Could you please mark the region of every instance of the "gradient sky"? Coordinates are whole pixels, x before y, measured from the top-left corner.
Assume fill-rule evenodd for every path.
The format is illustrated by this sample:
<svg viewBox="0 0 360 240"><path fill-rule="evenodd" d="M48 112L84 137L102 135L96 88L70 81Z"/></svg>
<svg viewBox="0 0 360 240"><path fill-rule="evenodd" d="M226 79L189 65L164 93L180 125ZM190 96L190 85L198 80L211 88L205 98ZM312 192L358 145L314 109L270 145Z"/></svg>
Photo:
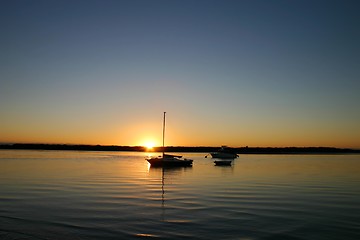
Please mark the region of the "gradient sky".
<svg viewBox="0 0 360 240"><path fill-rule="evenodd" d="M1 1L0 14L0 142L32 142L115 145L142 145L149 141L161 145L162 113L167 112L167 145L210 146L227 145L236 147L245 146L325 146L360 148L360 1L306 1L280 1L173 0L85 1L75 0L67 1L11 0Z"/></svg>

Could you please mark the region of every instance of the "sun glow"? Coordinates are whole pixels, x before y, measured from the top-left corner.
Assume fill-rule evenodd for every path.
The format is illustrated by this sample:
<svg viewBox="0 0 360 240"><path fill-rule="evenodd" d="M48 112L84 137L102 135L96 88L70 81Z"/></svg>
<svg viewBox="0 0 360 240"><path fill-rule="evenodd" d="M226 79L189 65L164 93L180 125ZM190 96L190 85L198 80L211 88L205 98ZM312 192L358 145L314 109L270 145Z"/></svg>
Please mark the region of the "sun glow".
<svg viewBox="0 0 360 240"><path fill-rule="evenodd" d="M146 142L143 144L144 148L145 146L148 151L154 150L152 149L155 147L155 143L151 141L147 141L149 142Z"/></svg>

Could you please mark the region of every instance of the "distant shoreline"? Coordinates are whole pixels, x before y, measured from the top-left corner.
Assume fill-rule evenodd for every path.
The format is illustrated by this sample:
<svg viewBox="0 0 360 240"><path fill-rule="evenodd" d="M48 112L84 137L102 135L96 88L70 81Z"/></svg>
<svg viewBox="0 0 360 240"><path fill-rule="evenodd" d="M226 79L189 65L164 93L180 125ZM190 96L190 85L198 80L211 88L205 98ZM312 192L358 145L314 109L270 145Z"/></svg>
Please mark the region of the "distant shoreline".
<svg viewBox="0 0 360 240"><path fill-rule="evenodd" d="M93 145L82 145L60 144L32 144L17 143L13 144L4 144L0 145L0 149L27 150L63 150L86 151L118 151L153 152L162 152L163 148L161 147L155 147L150 151L142 146L119 146L111 145L113 146ZM354 149L345 148L323 147L238 147L231 149L238 154L349 154L353 153L356 154L360 153L360 150ZM192 147L178 146L168 146L164 148L166 152L190 152L197 153L195 152L203 153L216 152L220 147L204 147L196 146Z"/></svg>

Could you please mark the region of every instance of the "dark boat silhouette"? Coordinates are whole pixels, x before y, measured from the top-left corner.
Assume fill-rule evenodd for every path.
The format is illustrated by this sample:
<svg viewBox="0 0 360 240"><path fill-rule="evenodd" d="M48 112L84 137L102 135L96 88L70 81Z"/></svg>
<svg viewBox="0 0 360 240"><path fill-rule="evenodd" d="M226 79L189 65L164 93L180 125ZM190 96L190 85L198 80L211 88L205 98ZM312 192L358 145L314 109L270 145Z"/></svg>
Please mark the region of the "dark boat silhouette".
<svg viewBox="0 0 360 240"><path fill-rule="evenodd" d="M163 121L163 148L162 156L148 158L146 159L150 164L153 167L183 167L192 166L193 160L184 158L182 158L182 156L166 154L164 153L165 147L164 145L165 141L165 128L166 116L166 112L164 112Z"/></svg>
<svg viewBox="0 0 360 240"><path fill-rule="evenodd" d="M231 166L232 164L232 160L215 160L214 162L216 166Z"/></svg>

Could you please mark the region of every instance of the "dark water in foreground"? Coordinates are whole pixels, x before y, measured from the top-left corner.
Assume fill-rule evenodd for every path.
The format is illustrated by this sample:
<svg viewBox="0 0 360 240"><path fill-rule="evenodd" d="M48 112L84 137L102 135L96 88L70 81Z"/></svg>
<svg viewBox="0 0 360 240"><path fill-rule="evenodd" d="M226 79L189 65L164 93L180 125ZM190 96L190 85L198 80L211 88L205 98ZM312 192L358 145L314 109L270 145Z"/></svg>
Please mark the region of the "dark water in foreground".
<svg viewBox="0 0 360 240"><path fill-rule="evenodd" d="M184 154L194 159L194 166L190 168L168 169L164 171L150 168L144 158L146 153L40 151L20 151L0 150L0 239L123 239L146 238L173 239L308 239L360 239L360 155L241 155L232 167L215 167L210 159L204 159L205 154Z"/></svg>

